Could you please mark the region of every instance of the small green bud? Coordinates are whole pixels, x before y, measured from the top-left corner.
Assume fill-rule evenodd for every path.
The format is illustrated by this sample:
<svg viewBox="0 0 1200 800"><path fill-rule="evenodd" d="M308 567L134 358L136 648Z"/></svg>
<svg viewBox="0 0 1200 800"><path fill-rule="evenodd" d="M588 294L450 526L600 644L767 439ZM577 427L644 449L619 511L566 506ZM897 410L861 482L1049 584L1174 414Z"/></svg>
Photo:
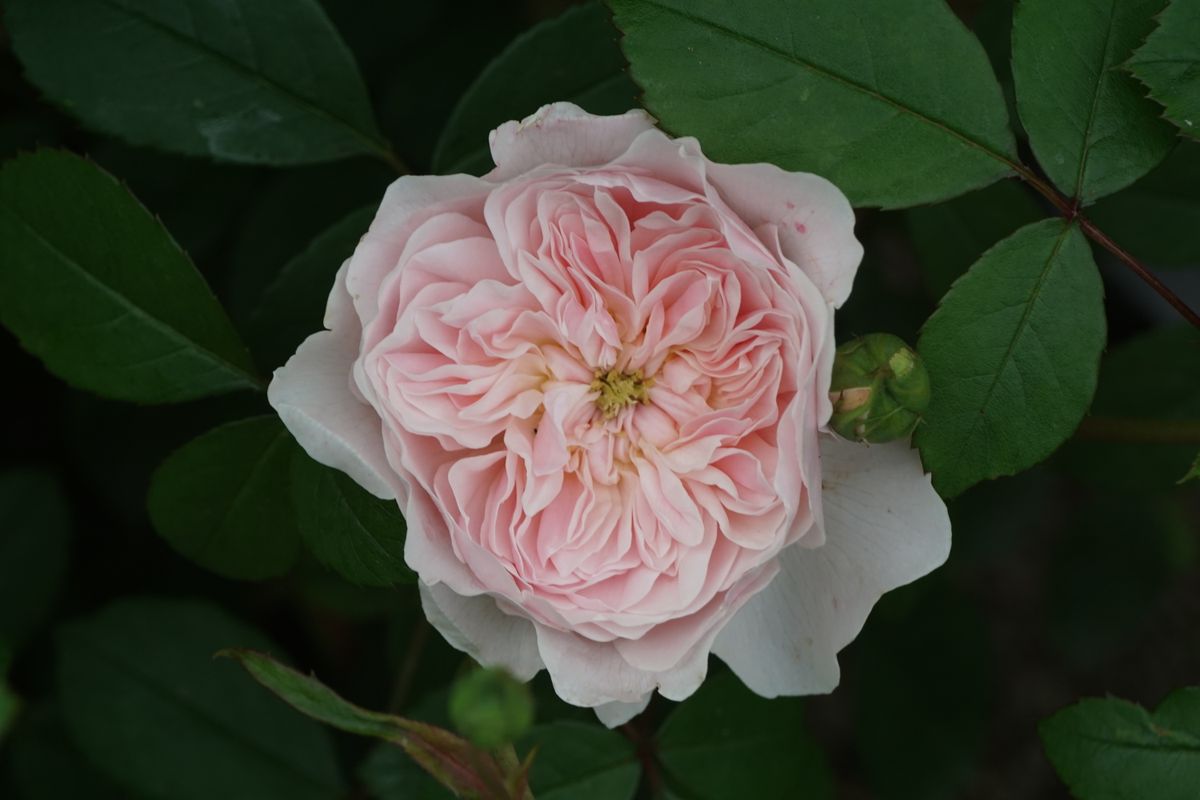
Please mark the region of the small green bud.
<svg viewBox="0 0 1200 800"><path fill-rule="evenodd" d="M879 333L862 336L837 348L829 394L834 407L830 425L839 435L852 440L880 443L908 437L914 430L929 402L930 390L928 374L919 356L901 339L890 334Z"/></svg>
<svg viewBox="0 0 1200 800"><path fill-rule="evenodd" d="M453 684L449 701L449 715L456 729L466 738L482 748L493 749L513 741L523 735L533 722L533 701L529 688L502 669L474 669Z"/></svg>

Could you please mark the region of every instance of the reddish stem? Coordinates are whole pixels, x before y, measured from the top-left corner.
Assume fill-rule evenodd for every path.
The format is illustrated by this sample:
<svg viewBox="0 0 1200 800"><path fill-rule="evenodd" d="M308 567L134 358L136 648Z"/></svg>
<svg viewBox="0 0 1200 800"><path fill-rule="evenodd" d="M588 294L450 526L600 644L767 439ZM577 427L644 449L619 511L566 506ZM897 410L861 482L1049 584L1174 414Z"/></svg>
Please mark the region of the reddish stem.
<svg viewBox="0 0 1200 800"><path fill-rule="evenodd" d="M1068 220L1077 223L1088 237L1115 256L1173 307L1193 326L1200 328L1200 315L1168 287L1152 272L1131 254L1116 243L1081 213L1079 201L1071 202L1024 165L1013 163L1013 167L1020 177L1043 196Z"/></svg>

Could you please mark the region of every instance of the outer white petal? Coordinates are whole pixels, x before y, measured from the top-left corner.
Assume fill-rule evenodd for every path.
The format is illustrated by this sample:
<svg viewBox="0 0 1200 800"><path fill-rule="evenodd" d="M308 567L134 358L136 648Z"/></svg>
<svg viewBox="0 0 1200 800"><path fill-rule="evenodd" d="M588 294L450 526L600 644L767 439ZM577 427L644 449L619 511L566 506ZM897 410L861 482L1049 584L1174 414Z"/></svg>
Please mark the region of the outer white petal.
<svg viewBox="0 0 1200 800"><path fill-rule="evenodd" d="M764 697L825 693L835 688L840 678L836 654L859 633L871 608L885 592L921 577L946 561L950 545L950 521L943 501L936 495L915 451L906 443L866 446L827 437L822 440L823 494L827 542L816 550L790 546L780 556L780 572L768 587L753 597L719 634L712 651L728 663L748 687Z"/></svg>
<svg viewBox="0 0 1200 800"><path fill-rule="evenodd" d="M482 665L504 667L518 679L524 681L530 680L542 667L532 623L525 618L507 614L500 610L494 598L488 595L468 597L460 595L440 583L430 586L419 582L419 589L423 608L429 621L453 647L471 656Z"/></svg>
<svg viewBox="0 0 1200 800"><path fill-rule="evenodd" d="M345 472L366 490L383 499L393 499L397 495L395 475L388 463L384 450L380 419L374 410L355 395L351 388L351 368L358 351L359 328L344 287L345 266L337 276L327 309L326 325L334 329L311 334L283 367L276 370L268 389L268 401L306 452L317 461Z"/></svg>
<svg viewBox="0 0 1200 800"><path fill-rule="evenodd" d="M648 693L639 701L630 703L614 702L596 706L594 710L600 722L609 728L614 728L627 722L645 710L651 699L653 693Z"/></svg>
<svg viewBox="0 0 1200 800"><path fill-rule="evenodd" d="M817 286L831 305L839 308L849 295L854 277L863 254L863 247L854 236L855 215L845 195L829 181L813 174L788 172L769 164L714 165L709 165L708 176L724 200L752 229L768 223L777 225L783 254L803 270Z"/></svg>
<svg viewBox="0 0 1200 800"><path fill-rule="evenodd" d="M544 106L532 115L519 122L510 120L491 132L489 142L496 169L486 176L490 180L506 180L546 164L580 167L604 164L620 156L640 133L654 128L653 119L644 111L637 109L616 116L594 116L572 103L560 102Z"/></svg>

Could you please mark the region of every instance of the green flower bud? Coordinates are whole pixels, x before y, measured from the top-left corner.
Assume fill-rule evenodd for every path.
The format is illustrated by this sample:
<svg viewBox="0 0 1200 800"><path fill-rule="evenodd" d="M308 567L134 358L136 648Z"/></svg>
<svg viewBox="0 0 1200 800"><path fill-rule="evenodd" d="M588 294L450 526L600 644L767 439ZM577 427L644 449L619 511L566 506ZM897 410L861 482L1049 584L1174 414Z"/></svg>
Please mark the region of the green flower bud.
<svg viewBox="0 0 1200 800"><path fill-rule="evenodd" d="M454 683L449 700L449 715L456 729L466 738L482 748L493 749L513 741L525 733L533 721L533 701L529 688L501 669L475 669Z"/></svg>
<svg viewBox="0 0 1200 800"><path fill-rule="evenodd" d="M929 402L930 388L928 374L919 356L902 339L890 334L879 333L862 336L837 348L832 375L830 395L834 411L829 425L840 435L851 440L880 443L908 437L914 430Z"/></svg>

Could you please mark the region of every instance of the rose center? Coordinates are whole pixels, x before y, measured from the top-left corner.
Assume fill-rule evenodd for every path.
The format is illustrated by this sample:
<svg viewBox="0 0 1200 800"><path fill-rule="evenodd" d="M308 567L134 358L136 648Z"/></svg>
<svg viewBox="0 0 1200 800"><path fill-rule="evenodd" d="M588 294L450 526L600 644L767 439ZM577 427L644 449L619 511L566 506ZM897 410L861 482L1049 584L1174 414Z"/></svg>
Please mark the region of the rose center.
<svg viewBox="0 0 1200 800"><path fill-rule="evenodd" d="M614 368L608 370L596 369L590 388L600 393L594 402L606 420L616 416L624 407L647 401L647 391L653 383L652 379L645 379L640 369L630 373L624 373Z"/></svg>

